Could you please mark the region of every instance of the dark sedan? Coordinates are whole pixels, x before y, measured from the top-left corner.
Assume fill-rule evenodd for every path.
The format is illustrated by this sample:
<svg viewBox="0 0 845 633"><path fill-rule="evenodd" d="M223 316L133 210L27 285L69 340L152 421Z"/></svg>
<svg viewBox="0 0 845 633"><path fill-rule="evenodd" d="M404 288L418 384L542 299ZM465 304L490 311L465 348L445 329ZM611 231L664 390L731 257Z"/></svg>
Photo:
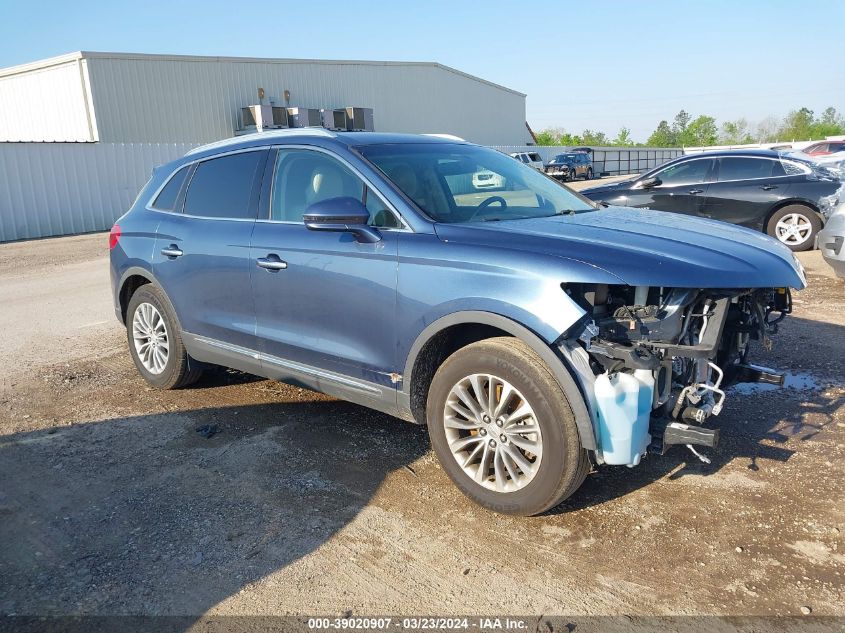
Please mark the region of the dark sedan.
<svg viewBox="0 0 845 633"><path fill-rule="evenodd" d="M841 184L833 173L814 164L769 150L734 151L702 153L680 157L646 173L621 182L586 189L581 192L585 197L612 205L656 209L730 222L765 232L779 240L795 252L813 248L815 238L825 220L819 200L836 192Z"/></svg>

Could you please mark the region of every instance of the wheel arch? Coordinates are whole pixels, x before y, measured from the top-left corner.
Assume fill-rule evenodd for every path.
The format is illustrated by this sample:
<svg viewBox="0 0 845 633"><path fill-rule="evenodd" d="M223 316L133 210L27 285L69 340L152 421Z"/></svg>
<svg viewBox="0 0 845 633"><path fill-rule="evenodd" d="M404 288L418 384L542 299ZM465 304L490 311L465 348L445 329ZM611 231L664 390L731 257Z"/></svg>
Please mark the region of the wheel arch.
<svg viewBox="0 0 845 633"><path fill-rule="evenodd" d="M815 212L824 227L825 223L825 217L821 212L817 204L809 200L802 198L793 198L784 200L778 202L768 211L763 220L761 232L767 233L769 223L774 214L778 211L788 206L795 205L804 206Z"/></svg>
<svg viewBox="0 0 845 633"><path fill-rule="evenodd" d="M116 304L119 310L120 321L124 324L126 323L126 314L129 303L134 293L141 287L147 284L152 284L163 291L162 287L158 282L155 277L148 269L138 266L133 266L124 271L116 288Z"/></svg>
<svg viewBox="0 0 845 633"><path fill-rule="evenodd" d="M520 339L544 360L566 395L574 415L582 446L589 450L596 450L595 435L586 397L575 375L575 370L563 355L558 353L535 333L523 325L509 318L495 313L479 311L461 311L444 316L430 324L420 333L410 349L405 363L403 385L398 395L398 405L403 418L421 424L425 424L425 412L429 386L436 370L449 355L469 344L488 338L505 335Z"/></svg>

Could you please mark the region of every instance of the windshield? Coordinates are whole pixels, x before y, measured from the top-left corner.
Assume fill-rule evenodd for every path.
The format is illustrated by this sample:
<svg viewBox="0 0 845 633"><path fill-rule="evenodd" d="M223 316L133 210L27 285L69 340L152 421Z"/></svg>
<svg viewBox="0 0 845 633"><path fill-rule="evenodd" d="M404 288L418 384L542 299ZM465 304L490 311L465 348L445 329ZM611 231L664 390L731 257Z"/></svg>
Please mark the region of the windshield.
<svg viewBox="0 0 845 633"><path fill-rule="evenodd" d="M372 163L427 215L436 222L453 223L533 218L597 210L597 205L530 167L492 149L472 145L431 143L404 144L370 145L358 147L359 152Z"/></svg>

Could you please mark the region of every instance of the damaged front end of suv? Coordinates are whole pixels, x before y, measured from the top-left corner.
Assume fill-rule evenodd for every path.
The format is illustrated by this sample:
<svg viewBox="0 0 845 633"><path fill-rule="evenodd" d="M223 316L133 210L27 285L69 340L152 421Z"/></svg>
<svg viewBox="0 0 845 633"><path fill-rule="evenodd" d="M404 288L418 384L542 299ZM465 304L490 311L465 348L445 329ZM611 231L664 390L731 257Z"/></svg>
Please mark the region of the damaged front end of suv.
<svg viewBox="0 0 845 633"><path fill-rule="evenodd" d="M703 426L711 416L719 415L726 399L726 388L738 382L760 382L782 385L784 377L748 363L752 340L770 350L779 323L792 311L790 288L697 289L597 284L569 284L563 289L586 313L566 334L563 347L571 358L580 357L580 374L587 374L598 447L595 456L600 463L636 466L647 451L663 454L673 445L686 445L701 461L710 462L694 446L714 448L718 442L718 430Z"/></svg>

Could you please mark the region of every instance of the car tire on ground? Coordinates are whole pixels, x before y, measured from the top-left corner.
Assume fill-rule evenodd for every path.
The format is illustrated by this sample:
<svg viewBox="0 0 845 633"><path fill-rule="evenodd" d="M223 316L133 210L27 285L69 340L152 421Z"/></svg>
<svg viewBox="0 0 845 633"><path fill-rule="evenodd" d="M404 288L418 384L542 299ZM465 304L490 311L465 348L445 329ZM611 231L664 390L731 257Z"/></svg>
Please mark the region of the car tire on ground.
<svg viewBox="0 0 845 633"><path fill-rule="evenodd" d="M130 353L139 372L148 383L159 389L174 389L187 386L197 381L202 373L204 365L189 356L184 346L179 325L170 302L163 291L151 284L147 284L140 287L132 296L128 304L126 320L127 337Z"/></svg>
<svg viewBox="0 0 845 633"><path fill-rule="evenodd" d="M586 176L586 180L590 180L593 179L593 171L592 167L590 167L587 169Z"/></svg>
<svg viewBox="0 0 845 633"><path fill-rule="evenodd" d="M445 472L465 495L486 508L503 513L528 516L541 513L555 506L576 491L591 469L587 452L581 445L572 409L561 387L543 360L523 342L516 338L500 337L474 343L455 352L438 369L431 384L427 404L427 423L433 448Z"/></svg>
<svg viewBox="0 0 845 633"><path fill-rule="evenodd" d="M792 204L779 209L772 215L767 224L766 232L792 250L798 252L813 249L816 236L822 227L821 219L813 209L801 204Z"/></svg>

